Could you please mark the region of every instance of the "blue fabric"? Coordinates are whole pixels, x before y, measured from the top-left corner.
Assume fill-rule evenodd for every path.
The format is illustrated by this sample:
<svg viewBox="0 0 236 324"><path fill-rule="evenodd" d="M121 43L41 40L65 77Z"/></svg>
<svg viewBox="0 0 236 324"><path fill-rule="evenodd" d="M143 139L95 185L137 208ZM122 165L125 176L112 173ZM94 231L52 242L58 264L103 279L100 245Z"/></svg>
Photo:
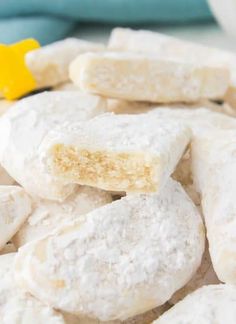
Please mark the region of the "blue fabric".
<svg viewBox="0 0 236 324"><path fill-rule="evenodd" d="M28 17L10 18L6 18L0 19L0 43L4 43L8 44L16 42L22 39L32 37L40 41L42 45L55 41L67 36L68 34L73 28L75 26L75 22L65 19L55 17L51 16L30 16Z"/></svg>
<svg viewBox="0 0 236 324"><path fill-rule="evenodd" d="M27 37L35 37L43 44L59 39L67 35L71 29L75 26L75 22L93 22L112 23L117 25L126 24L130 25L134 24L149 23L180 23L201 20L199 21L212 19L212 15L207 4L206 0L0 0L0 42L5 42L9 43Z"/></svg>

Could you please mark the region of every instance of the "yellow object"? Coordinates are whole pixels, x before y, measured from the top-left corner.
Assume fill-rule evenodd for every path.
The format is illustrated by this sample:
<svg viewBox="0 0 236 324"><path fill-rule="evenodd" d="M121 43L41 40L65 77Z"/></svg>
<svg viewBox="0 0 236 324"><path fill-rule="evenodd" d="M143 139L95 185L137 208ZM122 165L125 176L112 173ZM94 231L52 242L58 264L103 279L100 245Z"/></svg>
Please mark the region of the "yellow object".
<svg viewBox="0 0 236 324"><path fill-rule="evenodd" d="M24 59L24 55L28 52L32 50L36 49L40 47L40 45L38 41L32 38L29 38L10 45L8 46L21 56L23 56L23 60Z"/></svg>
<svg viewBox="0 0 236 324"><path fill-rule="evenodd" d="M35 89L36 87L36 82L33 76L27 67L25 63L25 55L27 52L37 48L40 46L36 40L32 39L27 39L14 44L8 45L0 44L0 91L6 99L10 100L14 100Z"/></svg>

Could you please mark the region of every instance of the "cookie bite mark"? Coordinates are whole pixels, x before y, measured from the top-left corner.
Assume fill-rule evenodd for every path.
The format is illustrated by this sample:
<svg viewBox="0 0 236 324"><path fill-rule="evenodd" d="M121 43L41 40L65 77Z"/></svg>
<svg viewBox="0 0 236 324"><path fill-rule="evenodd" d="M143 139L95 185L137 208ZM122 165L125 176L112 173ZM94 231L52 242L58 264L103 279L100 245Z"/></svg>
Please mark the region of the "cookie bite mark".
<svg viewBox="0 0 236 324"><path fill-rule="evenodd" d="M158 158L153 158L147 155L140 153L114 153L103 151L93 151L85 149L78 149L72 146L66 146L62 144L56 144L52 149L52 161L55 171L58 175L66 178L73 182L78 182L82 184L94 185L98 182L103 189L110 189L110 186L114 187L118 190L138 191L142 190L146 192L154 192L157 190L158 184L154 182L155 175L158 164Z"/></svg>

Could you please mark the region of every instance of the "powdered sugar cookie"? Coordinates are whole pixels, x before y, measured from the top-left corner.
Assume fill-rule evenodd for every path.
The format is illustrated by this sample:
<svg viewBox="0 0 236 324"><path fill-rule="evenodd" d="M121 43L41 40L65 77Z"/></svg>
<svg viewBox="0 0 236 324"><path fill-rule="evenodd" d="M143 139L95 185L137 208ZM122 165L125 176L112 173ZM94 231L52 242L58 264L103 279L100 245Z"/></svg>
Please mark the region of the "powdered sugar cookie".
<svg viewBox="0 0 236 324"><path fill-rule="evenodd" d="M19 229L29 215L31 211L31 200L24 190L24 189L18 186L0 186L0 248L3 248L4 246L12 237Z"/></svg>
<svg viewBox="0 0 236 324"><path fill-rule="evenodd" d="M68 70L69 65L72 60L76 58L77 55L90 51L100 51L104 49L104 45L100 44L89 42L75 38L68 38L63 40L55 42L46 46L41 47L27 53L25 59L28 67L32 73L36 80L38 88L42 88L59 84L65 82L69 79Z"/></svg>
<svg viewBox="0 0 236 324"><path fill-rule="evenodd" d="M70 221L76 220L80 218L80 216L106 204L112 202L112 198L110 194L104 191L97 189L84 186L79 186L73 194L68 197L65 201L61 203L49 200L35 199L33 203L33 211L13 238L13 242L17 248L32 240L40 238L48 234L60 226Z"/></svg>
<svg viewBox="0 0 236 324"><path fill-rule="evenodd" d="M68 224L55 233L40 240L31 242L21 248L16 260L16 277L23 287L38 298L56 308L67 312L99 319L104 321L117 319L124 320L134 315L142 313L166 302L174 292L183 286L192 276L200 264L204 246L204 229L199 213L180 185L170 179L159 195L155 194L143 195L131 195L95 210L86 215L85 219Z"/></svg>
<svg viewBox="0 0 236 324"><path fill-rule="evenodd" d="M38 152L40 144L46 135L52 128L65 121L72 121L76 120L81 121L92 117L100 113L106 109L106 105L104 100L98 97L79 93L73 91L55 92L46 92L23 99L16 103L0 120L0 135L1 139L0 148L0 162L10 175L32 195L47 199L63 199L71 193L75 186L71 184L67 186L54 177L53 178L42 170Z"/></svg>
<svg viewBox="0 0 236 324"><path fill-rule="evenodd" d="M69 123L52 131L45 140L41 148L44 155L43 160L48 171L67 182L98 187L107 190L144 193L158 191L173 171L190 139L190 134L189 129L177 122L164 120L164 121L142 115L116 115L107 113L82 123Z"/></svg>
<svg viewBox="0 0 236 324"><path fill-rule="evenodd" d="M217 323L222 324L226 323L229 324L234 324L236 321L236 287L233 285L225 285L213 285L205 286L199 289L193 293L189 295L169 310L163 314L160 318L156 320L153 324L198 324L202 323L207 324Z"/></svg>
<svg viewBox="0 0 236 324"><path fill-rule="evenodd" d="M135 101L145 101L161 103L186 102L195 102L202 98L218 99L223 97L229 85L229 70L223 67L217 67L205 66L202 64L193 64L175 60L169 60L164 58L158 58L153 55L144 55L136 53L112 52L105 52L101 53L89 53L78 56L70 65L69 71L71 80L80 88L85 91L113 98Z"/></svg>
<svg viewBox="0 0 236 324"><path fill-rule="evenodd" d="M202 208L207 229L207 233L209 244L210 253L213 265L219 279L224 282L235 284L236 282L235 268L236 264L236 249L234 235L236 228L236 222L235 217L236 213L235 200L234 194L236 189L236 174L235 170L236 160L235 156L236 144L236 134L235 130L212 132L201 137L196 138L192 144L192 165L194 181L197 189L201 193L202 201Z"/></svg>
<svg viewBox="0 0 236 324"><path fill-rule="evenodd" d="M152 53L158 56L171 59L180 60L187 62L195 63L203 62L207 65L211 66L223 66L229 69L230 73L230 85L223 99L235 108L236 106L236 57L235 53L228 51L209 47L175 38L164 34L143 30L139 30L137 31L126 28L115 28L112 32L109 40L108 47L111 50L130 51L144 53Z"/></svg>

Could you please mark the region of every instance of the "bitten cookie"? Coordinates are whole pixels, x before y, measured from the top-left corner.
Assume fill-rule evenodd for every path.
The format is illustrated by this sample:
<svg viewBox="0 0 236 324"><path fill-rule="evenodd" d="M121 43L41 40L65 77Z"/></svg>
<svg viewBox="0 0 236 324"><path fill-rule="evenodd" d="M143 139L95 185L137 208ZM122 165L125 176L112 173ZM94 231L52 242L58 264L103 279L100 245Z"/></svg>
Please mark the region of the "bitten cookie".
<svg viewBox="0 0 236 324"><path fill-rule="evenodd" d="M173 171L175 167L182 155L190 139L190 130L179 122L164 120L144 115L116 115L109 113L91 119L87 122L75 123L67 123L57 128L48 134L41 146L42 156L42 160L45 165L45 171L57 177L68 183L77 183L83 185L95 186L105 190L120 191L142 193L159 191Z"/></svg>

